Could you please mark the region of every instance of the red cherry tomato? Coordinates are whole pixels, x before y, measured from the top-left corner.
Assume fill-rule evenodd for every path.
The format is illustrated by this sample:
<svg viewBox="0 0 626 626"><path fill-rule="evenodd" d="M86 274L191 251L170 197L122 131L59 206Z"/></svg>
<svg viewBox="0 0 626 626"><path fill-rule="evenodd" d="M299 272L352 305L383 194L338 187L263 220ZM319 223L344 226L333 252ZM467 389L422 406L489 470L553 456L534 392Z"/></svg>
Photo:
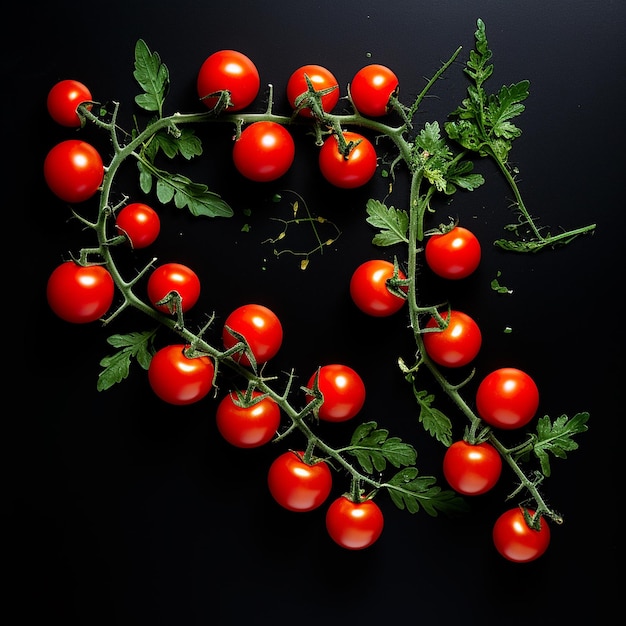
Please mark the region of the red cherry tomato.
<svg viewBox="0 0 626 626"><path fill-rule="evenodd" d="M426 243L424 252L427 264L434 273L443 278L453 280L465 278L474 272L480 263L481 257L481 246L476 236L466 228L456 226L444 234L436 234L429 237Z"/></svg>
<svg viewBox="0 0 626 626"><path fill-rule="evenodd" d="M314 64L307 64L295 70L289 78L287 84L287 98L292 108L296 109L296 99L300 96L308 91L308 87L305 76L308 76L316 92L322 91L332 88L332 91L322 96L321 101L323 111L327 113L331 112L337 104L339 99L339 87L338 82L334 75L326 68L322 66ZM306 107L299 110L298 114L304 117L312 118L313 116L310 108Z"/></svg>
<svg viewBox="0 0 626 626"><path fill-rule="evenodd" d="M50 90L47 97L47 109L52 119L57 123L65 127L77 128L81 126L81 120L76 111L77 107L82 103L92 101L92 96L90 90L82 83L75 80L68 79L59 81ZM91 109L91 104L86 108Z"/></svg>
<svg viewBox="0 0 626 626"><path fill-rule="evenodd" d="M248 304L235 309L227 318L225 322L222 337L225 348L230 349L239 342L238 338L228 331L228 327L236 333L244 336L258 365L264 363L276 355L282 344L283 336L282 324L276 314L268 308L259 304ZM235 358L242 364L249 366L251 362L247 354L242 351Z"/></svg>
<svg viewBox="0 0 626 626"><path fill-rule="evenodd" d="M430 358L438 364L447 367L461 367L467 365L476 357L480 350L482 342L482 336L479 326L470 316L460 311L451 310L450 315L450 321L444 330L424 333L422 337L426 351ZM426 328L437 328L438 324L433 316L427 321ZM448 320L448 311L441 314L444 320Z"/></svg>
<svg viewBox="0 0 626 626"><path fill-rule="evenodd" d="M117 214L116 221L116 229L127 237L132 247L136 249L144 248L152 244L156 239L160 232L160 219L156 211L151 207L143 203L131 203L126 206Z"/></svg>
<svg viewBox="0 0 626 626"><path fill-rule="evenodd" d="M156 395L165 402L175 405L187 405L197 402L206 396L213 386L214 368L213 360L205 355L191 358L186 355L186 350L190 347L183 344L173 344L160 349L153 355L148 370L149 384Z"/></svg>
<svg viewBox="0 0 626 626"><path fill-rule="evenodd" d="M273 181L284 175L292 165L295 155L295 143L289 131L280 124L270 121L260 121L251 124L245 128L234 144L233 151L233 160L236 168L244 177L257 182L264 182Z"/></svg>
<svg viewBox="0 0 626 626"><path fill-rule="evenodd" d="M201 287L199 278L195 272L185 265L178 263L165 263L154 270L148 280L147 289L148 297L155 308L160 311L167 314L175 312L171 307L176 306L174 301L158 305L156 303L164 299L171 292L175 291L181 296L181 312L189 311L196 303L199 298Z"/></svg>
<svg viewBox="0 0 626 626"><path fill-rule="evenodd" d="M399 81L395 73L386 66L378 64L371 64L360 69L355 75L350 85L350 94L353 102L358 112L365 116L376 117L385 115L388 111L390 97L397 94L399 86Z"/></svg>
<svg viewBox="0 0 626 626"><path fill-rule="evenodd" d="M268 485L271 495L277 503L286 509L296 512L306 512L316 509L324 503L330 494L332 486L332 474L326 462L322 460L317 461L310 465L303 461L304 451L287 451L273 461L268 472Z"/></svg>
<svg viewBox="0 0 626 626"><path fill-rule="evenodd" d="M370 316L381 317L392 315L401 309L407 300L390 292L387 286L387 281L393 277L394 271L394 264L385 260L376 259L363 262L353 273L350 283L350 294L353 301L359 309ZM407 276L399 269L397 278L405 280Z"/></svg>
<svg viewBox="0 0 626 626"><path fill-rule="evenodd" d="M495 522L492 534L494 544L497 551L507 560L518 563L534 561L545 553L550 543L551 534L549 525L543 517L540 518L538 531L529 527L525 519L522 509L518 507L504 512ZM530 515L534 514L534 510L528 509Z"/></svg>
<svg viewBox="0 0 626 626"><path fill-rule="evenodd" d="M361 377L354 369L342 364L330 364L319 367L318 387L323 396L323 401L319 409L319 419L330 422L342 422L353 418L361 409L365 401L366 393L365 385ZM309 379L307 388L313 389L316 373ZM312 395L306 394L307 403L313 399Z"/></svg>
<svg viewBox="0 0 626 626"><path fill-rule="evenodd" d="M87 142L76 139L70 139L61 142L50 150L44 160L44 177L49 188L59 198L70 203L77 203L85 201L94 195L102 183L104 175L104 168L102 158L96 149Z"/></svg>
<svg viewBox="0 0 626 626"><path fill-rule="evenodd" d="M205 97L218 92L228 90L230 94L232 105L228 107L227 111L239 111L252 103L258 94L260 86L260 78L258 70L250 58L238 51L232 50L220 50L207 57L201 66L197 78L197 92L203 103L210 109L214 108L218 100L218 96Z"/></svg>
<svg viewBox="0 0 626 626"><path fill-rule="evenodd" d="M478 413L483 420L492 426L504 429L513 429L522 427L529 423L536 413L539 403L539 392L535 381L526 373L516 368L507 367L495 370L486 376L479 384L476 395L476 405Z"/></svg>
<svg viewBox="0 0 626 626"><path fill-rule="evenodd" d="M261 446L269 442L274 436L280 424L280 409L277 403L269 397L264 397L260 391L252 391L252 397L253 403L248 406L240 406L244 397L244 392L235 393L231 392L220 401L216 414L216 422L218 430L225 440L234 446L241 448L253 448Z"/></svg>
<svg viewBox="0 0 626 626"><path fill-rule="evenodd" d="M50 307L57 316L66 321L77 324L93 322L103 317L109 309L113 300L115 289L114 282L109 272L105 267L98 265L82 266L72 261L67 261L58 266L49 277L47 284L47 300Z"/></svg>
<svg viewBox="0 0 626 626"><path fill-rule="evenodd" d="M352 148L347 157L340 153L337 137L333 134L325 140L319 152L319 168L324 178L333 185L339 188L351 189L365 185L374 176L377 166L377 156L373 144L361 134L350 131L344 131L345 142L359 142L356 146Z"/></svg>
<svg viewBox="0 0 626 626"><path fill-rule="evenodd" d="M364 549L372 545L379 539L384 527L384 517L380 508L371 498L360 502L355 502L345 496L341 496L332 502L327 511L326 518L326 526L329 536L340 546L349 550L357 550Z"/></svg>
<svg viewBox="0 0 626 626"><path fill-rule="evenodd" d="M460 440L448 447L445 453L443 463L443 472L446 479L452 488L459 493L470 496L483 494L492 489L498 481L502 471L502 459L497 450L488 442L473 444Z"/></svg>

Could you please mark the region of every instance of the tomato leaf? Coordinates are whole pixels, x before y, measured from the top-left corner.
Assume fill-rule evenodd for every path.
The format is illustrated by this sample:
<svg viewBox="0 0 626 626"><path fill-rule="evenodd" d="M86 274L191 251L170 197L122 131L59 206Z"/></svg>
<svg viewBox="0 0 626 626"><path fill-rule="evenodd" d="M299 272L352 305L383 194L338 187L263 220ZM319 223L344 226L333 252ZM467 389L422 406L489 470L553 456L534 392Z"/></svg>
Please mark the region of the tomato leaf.
<svg viewBox="0 0 626 626"><path fill-rule="evenodd" d="M436 396L425 391L419 391L413 386L414 395L420 408L419 417L419 421L423 424L424 429L447 447L452 443L452 424L450 419L439 410L431 406Z"/></svg>
<svg viewBox="0 0 626 626"><path fill-rule="evenodd" d="M411 513L417 513L421 508L432 517L436 517L438 512L453 513L463 512L468 510L467 502L452 490L442 490L436 483L436 479L431 476L418 476L418 470L414 467L408 467L395 474L385 485L394 504L401 510L405 509Z"/></svg>
<svg viewBox="0 0 626 626"><path fill-rule="evenodd" d="M589 418L589 412L578 413L570 419L565 415L560 416L552 422L548 416L540 418L537 425L537 439L534 443L533 450L540 462L543 475L549 477L551 473L548 452L558 458L565 459L566 453L578 449L578 444L573 440L572 436L589 430L586 424Z"/></svg>
<svg viewBox="0 0 626 626"><path fill-rule="evenodd" d="M140 39L136 42L135 49L135 69L132 75L145 92L136 96L135 99L136 104L147 111L157 111L161 114L164 100L169 88L169 71L166 65L162 63L158 53L152 53L144 41Z"/></svg>
<svg viewBox="0 0 626 626"><path fill-rule="evenodd" d="M382 231L373 237L372 244L380 246L388 246L400 243L408 243L408 238L409 216L404 210L398 210L393 207L388 207L378 200L371 199L367 201L366 209L368 216L365 220L373 226L380 229Z"/></svg>
<svg viewBox="0 0 626 626"><path fill-rule="evenodd" d="M396 468L411 465L416 462L417 454L413 446L402 442L400 438L394 437L388 438L389 432L385 429L377 429L377 423L372 421L358 426L351 437L350 448L346 451L355 457L365 472L371 474L375 471L381 472L385 470L389 461Z"/></svg>
<svg viewBox="0 0 626 626"><path fill-rule="evenodd" d="M156 333L156 329L151 331L137 332L132 332L124 335L118 334L110 336L107 341L111 346L121 349L114 354L104 357L99 364L104 368L99 375L97 385L97 391L104 391L128 377L133 356L143 369L147 370L154 352L153 343Z"/></svg>

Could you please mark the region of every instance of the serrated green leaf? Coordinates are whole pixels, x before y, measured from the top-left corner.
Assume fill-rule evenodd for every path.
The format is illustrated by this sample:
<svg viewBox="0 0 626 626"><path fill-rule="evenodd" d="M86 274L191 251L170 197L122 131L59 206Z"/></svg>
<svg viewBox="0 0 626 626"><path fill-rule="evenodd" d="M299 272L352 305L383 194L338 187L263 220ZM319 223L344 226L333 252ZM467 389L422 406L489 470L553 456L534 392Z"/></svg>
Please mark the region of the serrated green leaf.
<svg viewBox="0 0 626 626"><path fill-rule="evenodd" d="M169 87L169 71L166 65L162 64L158 53L152 53L144 41L140 39L136 42L135 49L135 68L133 75L140 86L145 92L136 96L135 101L140 107L148 111L162 112L163 103Z"/></svg>
<svg viewBox="0 0 626 626"><path fill-rule="evenodd" d="M409 216L405 211L397 210L392 207L388 207L378 200L371 199L367 201L366 209L368 216L366 220L369 224L382 231L373 237L373 244L380 246L388 246L400 243L408 243L407 235L409 224Z"/></svg>
<svg viewBox="0 0 626 626"><path fill-rule="evenodd" d="M432 406L435 396L425 391L419 391L413 386L414 395L418 403L420 409L419 414L419 420L422 424L425 430L446 446L449 446L452 442L452 423L450 419L438 409Z"/></svg>
<svg viewBox="0 0 626 626"><path fill-rule="evenodd" d="M202 154L202 146L201 141L195 134L192 128L184 127L175 135L165 131L161 131L154 135L154 140L151 145L156 146L163 151L168 158L173 158L179 154L187 160ZM150 159L154 162L154 153Z"/></svg>

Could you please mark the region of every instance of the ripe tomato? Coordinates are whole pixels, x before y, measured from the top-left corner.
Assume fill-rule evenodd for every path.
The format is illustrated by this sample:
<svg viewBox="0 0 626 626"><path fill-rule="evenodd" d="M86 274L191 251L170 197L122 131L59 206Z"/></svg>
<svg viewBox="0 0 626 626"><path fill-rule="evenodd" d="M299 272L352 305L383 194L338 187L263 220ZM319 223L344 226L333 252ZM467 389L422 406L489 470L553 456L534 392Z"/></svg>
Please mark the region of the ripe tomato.
<svg viewBox="0 0 626 626"><path fill-rule="evenodd" d="M494 544L498 552L506 559L518 563L529 562L538 558L544 554L549 546L551 536L550 527L542 516L539 521L540 525L538 530L529 527L524 517L523 509L517 507L504 512L495 522L492 534ZM534 510L528 509L530 515L534 514Z"/></svg>
<svg viewBox="0 0 626 626"><path fill-rule="evenodd" d="M77 107L82 103L92 101L92 96L90 90L82 83L75 80L68 79L59 81L50 90L47 97L47 109L52 119L59 124L63 126L77 128L81 126L81 120L76 111ZM91 109L91 105L87 108Z"/></svg>
<svg viewBox="0 0 626 626"><path fill-rule="evenodd" d="M376 259L363 262L353 273L350 283L350 294L353 301L359 309L370 316L379 317L389 316L400 310L404 305L406 300L390 291L387 286L387 281L393 277L394 271L394 264L385 260ZM399 269L397 278L406 279L406 275Z"/></svg>
<svg viewBox="0 0 626 626"><path fill-rule="evenodd" d="M258 447L267 443L273 438L280 424L280 409L277 403L269 397L265 397L248 406L241 406L241 400L245 396L245 392L235 393L231 392L220 401L216 414L216 422L218 430L225 440L234 446L241 448L251 448ZM256 390L252 392L252 401L263 395L260 391Z"/></svg>
<svg viewBox="0 0 626 626"><path fill-rule="evenodd" d="M258 94L260 86L260 78L258 70L250 58L238 51L225 49L218 51L207 57L201 66L197 78L197 92L203 103L210 109L214 108L220 96L204 97L228 89L232 103L226 111L239 111L252 103Z"/></svg>
<svg viewBox="0 0 626 626"><path fill-rule="evenodd" d="M422 335L425 349L429 357L438 364L447 367L462 367L471 362L477 355L480 350L482 342L482 335L478 324L468 315L460 311L452 310L450 314L450 320L445 330L428 332ZM436 318L431 317L425 327L430 328L438 328ZM448 319L448 311L441 314L444 320Z"/></svg>
<svg viewBox="0 0 626 626"><path fill-rule="evenodd" d="M337 104L339 99L339 87L338 82L334 75L326 68L322 66L314 64L307 64L294 71L288 79L286 91L288 100L293 109L297 109L296 100L297 98L308 91L308 87L305 76L308 76L316 92L332 89L332 91L321 96L321 102L323 111L327 113L331 112ZM299 110L298 114L309 118L313 117L311 109L306 107Z"/></svg>
<svg viewBox="0 0 626 626"><path fill-rule="evenodd" d="M236 168L244 177L257 182L264 182L273 181L284 175L292 165L295 155L295 143L289 131L280 124L270 121L259 121L251 124L245 128L234 144L233 151L233 160Z"/></svg>
<svg viewBox="0 0 626 626"><path fill-rule="evenodd" d="M213 387L214 365L212 359L205 355L191 358L186 356L185 351L190 347L183 344L173 344L160 349L153 356L148 369L149 384L156 395L164 401L174 405L186 405L194 403L205 397Z"/></svg>
<svg viewBox="0 0 626 626"><path fill-rule="evenodd" d="M492 489L498 481L502 471L502 459L497 450L489 442L483 442L476 444L471 444L460 439L448 447L445 453L443 463L443 472L446 479L452 488L459 493L470 496L483 494Z"/></svg>
<svg viewBox="0 0 626 626"><path fill-rule="evenodd" d="M276 314L268 308L259 304L246 304L234 310L227 318L225 322L222 337L225 348L230 349L239 342L238 338L229 332L228 328L244 337L258 365L264 363L276 355L282 343L283 337L282 325ZM242 365L252 365L248 356L242 351L235 356Z"/></svg>
<svg viewBox="0 0 626 626"><path fill-rule="evenodd" d="M335 187L350 189L362 186L371 180L376 170L377 164L377 156L373 144L361 134L350 131L344 131L344 136L347 142L360 142L352 148L347 157L343 156L339 150L337 137L333 134L325 140L319 152L319 168L324 178Z"/></svg>
<svg viewBox="0 0 626 626"><path fill-rule="evenodd" d="M50 307L57 316L66 321L77 324L93 322L103 317L109 309L113 300L115 289L114 281L109 272L105 267L98 265L81 266L73 261L67 261L56 267L50 276L47 283L47 300Z"/></svg>
<svg viewBox="0 0 626 626"><path fill-rule="evenodd" d="M436 234L429 237L426 243L424 251L427 264L434 273L441 277L452 280L465 278L476 270L481 260L481 246L476 236L466 228L456 226L444 234Z"/></svg>
<svg viewBox="0 0 626 626"><path fill-rule="evenodd" d="M365 401L366 391L363 380L355 370L343 364L330 364L319 367L318 387L323 396L323 401L319 409L319 419L331 422L342 422L353 418L361 409ZM312 389L317 374L313 374L308 381L307 388ZM306 394L307 403L313 399L313 395Z"/></svg>
<svg viewBox="0 0 626 626"><path fill-rule="evenodd" d="M44 160L44 177L48 186L53 193L61 199L70 203L77 203L82 202L92 197L101 185L104 174L104 168L102 158L96 149L87 142L76 139L71 139L60 142L50 150Z"/></svg>
<svg viewBox="0 0 626 626"><path fill-rule="evenodd" d="M326 527L330 536L339 546L351 550L359 550L369 547L377 541L383 531L384 523L384 517L380 508L371 498L360 502L355 502L344 495L333 501L326 512Z"/></svg>
<svg viewBox="0 0 626 626"><path fill-rule="evenodd" d="M196 273L188 267L179 263L166 263L154 269L148 280L147 288L148 298L156 309L167 314L176 312L174 301L158 305L156 303L164 299L170 292L175 291L181 296L181 312L189 311L198 300L201 289L200 280Z"/></svg>
<svg viewBox="0 0 626 626"><path fill-rule="evenodd" d="M539 393L537 385L528 374L516 368L499 368L487 375L479 384L476 394L476 405L478 413L483 420L492 426L504 429L513 429L523 427L534 417L539 405Z"/></svg>
<svg viewBox="0 0 626 626"><path fill-rule="evenodd" d="M291 511L298 512L306 512L317 508L323 504L329 496L332 486L332 475L329 467L325 461L321 460L309 465L303 461L304 451L287 451L276 458L271 465L268 472L268 485L271 495L278 504Z"/></svg>
<svg viewBox="0 0 626 626"><path fill-rule="evenodd" d="M158 236L160 231L160 219L156 211L151 207L143 203L131 203L126 206L117 214L116 221L116 229L127 237L132 247L136 249L144 248L152 244Z"/></svg>
<svg viewBox="0 0 626 626"><path fill-rule="evenodd" d="M371 64L360 69L355 75L350 85L350 94L357 111L363 115L377 117L385 115L388 111L389 98L398 94L399 81L395 73L387 67L379 64Z"/></svg>

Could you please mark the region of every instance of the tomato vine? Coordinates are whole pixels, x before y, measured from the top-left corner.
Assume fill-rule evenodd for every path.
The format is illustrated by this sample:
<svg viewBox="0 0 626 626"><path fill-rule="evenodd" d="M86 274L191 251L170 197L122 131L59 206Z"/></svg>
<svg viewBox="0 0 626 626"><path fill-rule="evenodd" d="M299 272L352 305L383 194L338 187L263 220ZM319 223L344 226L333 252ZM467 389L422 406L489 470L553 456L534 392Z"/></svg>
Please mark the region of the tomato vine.
<svg viewBox="0 0 626 626"><path fill-rule="evenodd" d="M246 106L233 104L231 90L203 74L202 84L213 85L211 93L201 94L203 112L164 114L164 106L170 79L167 67L142 39L135 46L134 76L143 92L134 99L137 106L153 116L144 125L126 133L118 126L119 103L112 103L112 110L88 97L75 107L81 126L92 124L109 134L113 154L99 181L98 217L92 221L73 208L73 216L95 234L97 245L81 248L68 264L105 271L114 283L118 300L104 311L69 313L69 321L100 321L108 327L128 308L134 308L155 323L157 328L109 337L108 342L117 352L102 358L97 390L104 391L128 378L133 362L148 371L151 383L163 401L178 404L198 401L219 390L220 374L227 367L243 382L223 411L236 416L242 428L252 428L251 411L265 402L280 407L281 420L272 441L283 441L296 430L306 436L306 449L298 451L298 461L312 467L322 462L351 478L344 497L355 506L371 502L385 491L397 507L416 514L420 509L433 516L466 510L461 490L441 488L434 477L419 474L416 449L373 421L358 424L347 446L333 447L317 436L316 424L331 415L332 401L354 403L356 408L336 421L354 418L361 405L363 390L348 386L349 401L327 380L324 366L318 367L306 386L295 389L295 371L288 372L285 380L266 374L266 357L259 357L256 333L251 322L242 329L225 327L223 347L205 338L216 321L213 314L202 328L190 328L186 314L197 298L199 285L177 287L176 280L157 276L154 258L128 279L118 263L115 250L132 239L129 228L115 227L130 199L116 197L113 183L122 165L131 159L138 169L140 190L146 195L154 193L159 203L187 209L194 217L227 218L234 214L228 202L203 184L157 166L157 157L192 159L201 156L203 147L192 126L206 124L232 124L238 142L255 123L269 124L279 142L291 125L308 128L333 185L348 188L365 185L371 179L374 144L359 131L375 134L377 140L390 142L395 151L387 172L393 184L397 176L408 174L410 187L406 208L396 208L374 198L367 201L366 220L375 231L371 244L380 247L404 245L406 257L385 268L388 293L406 303L406 307L393 306L390 315L406 309L414 345L412 358L398 356L398 368L414 393L420 425L448 450L452 445L452 420L436 406L434 394L423 388L422 371L427 371L467 421L464 442L496 451L516 479L510 498L518 496L528 528L539 531L548 519L560 524L564 519L543 497L543 483L550 475L550 457L563 458L578 447L573 437L587 430L588 412L537 419L535 431L526 431L519 445L504 445L498 427L503 422L480 414L463 392L474 372L460 382L451 381L449 365L456 361L433 357L428 348L435 336L445 344L436 350L449 351L446 332L451 319L458 317L449 304L422 304L418 287L418 263L428 239L450 232L456 223L427 228L434 198L476 189L486 182L473 168L472 155L493 159L514 194L517 222L506 227L514 238L499 238L494 244L505 251L523 253L555 248L595 229L595 223L555 235L538 226L525 204L507 159L514 139L522 133L511 121L522 113L530 82L524 80L489 94L484 87L494 72L484 24L479 18L465 72L470 81L466 97L442 126L436 120L414 128L421 102L460 55L461 47L438 69L409 107L400 101L394 74L384 98L364 113L357 106L367 94L367 85L359 82L358 97L348 91L349 112L334 113L327 100L339 87L325 84L320 90L307 75L288 115L274 113L273 85L269 85L267 110L249 113L250 85L244 85ZM333 504L332 537L350 550L371 545L383 529L375 509L371 539L359 546L345 534L346 529ZM239 169L259 182L275 175L244 156ZM52 285L51 307L57 311L77 294ZM155 338L161 328L177 337L165 353L155 350ZM287 153L273 156L280 176L294 159L290 138ZM182 392L171 380L181 369L194 370ZM159 280L158 296L140 297L139 286ZM65 199L78 204L93 193L93 172L87 192L65 195ZM245 448L254 437L229 431L228 439ZM296 193L307 214L302 220L312 223L320 252L324 247L303 199ZM471 362L479 346L480 330L471 351L462 359L463 366ZM307 252L302 264L304 270L312 252ZM456 471L457 484L468 484ZM347 372L338 364L344 385ZM516 406L524 400L516 397L509 401ZM55 192L53 172L48 185ZM266 432L256 440L268 443ZM289 492L280 497L295 502ZM534 418L534 407L524 423Z"/></svg>

